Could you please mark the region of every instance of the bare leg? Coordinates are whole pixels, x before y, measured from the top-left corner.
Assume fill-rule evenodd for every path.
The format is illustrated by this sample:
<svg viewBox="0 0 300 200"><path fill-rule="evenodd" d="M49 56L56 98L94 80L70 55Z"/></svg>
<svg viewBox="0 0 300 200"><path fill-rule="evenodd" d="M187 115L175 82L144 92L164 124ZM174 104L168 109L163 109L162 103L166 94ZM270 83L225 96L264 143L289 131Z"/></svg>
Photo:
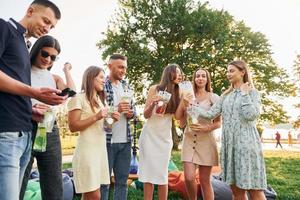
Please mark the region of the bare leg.
<svg viewBox="0 0 300 200"><path fill-rule="evenodd" d="M168 186L167 184L165 185L158 185L158 199L161 200L167 200L168 194Z"/></svg>
<svg viewBox="0 0 300 200"><path fill-rule="evenodd" d="M246 190L239 188L235 185L231 185L231 189L233 193L233 200L246 200L248 199L246 194Z"/></svg>
<svg viewBox="0 0 300 200"><path fill-rule="evenodd" d="M97 189L97 190L91 192L83 193L82 196L82 200L97 200L101 199L100 190L101 189Z"/></svg>
<svg viewBox="0 0 300 200"><path fill-rule="evenodd" d="M214 194L210 178L211 174L212 167L210 166L199 166L199 173L201 186L203 197L204 200L214 200Z"/></svg>
<svg viewBox="0 0 300 200"><path fill-rule="evenodd" d="M185 185L187 190L189 200L197 200L197 185L195 181L196 175L196 168L195 164L194 164L190 162L183 162L184 172L185 181Z"/></svg>
<svg viewBox="0 0 300 200"><path fill-rule="evenodd" d="M154 185L150 183L144 183L144 200L151 200L153 199L153 195Z"/></svg>
<svg viewBox="0 0 300 200"><path fill-rule="evenodd" d="M251 199L256 200L266 200L266 198L264 192L261 190L252 190L248 191L250 192Z"/></svg>

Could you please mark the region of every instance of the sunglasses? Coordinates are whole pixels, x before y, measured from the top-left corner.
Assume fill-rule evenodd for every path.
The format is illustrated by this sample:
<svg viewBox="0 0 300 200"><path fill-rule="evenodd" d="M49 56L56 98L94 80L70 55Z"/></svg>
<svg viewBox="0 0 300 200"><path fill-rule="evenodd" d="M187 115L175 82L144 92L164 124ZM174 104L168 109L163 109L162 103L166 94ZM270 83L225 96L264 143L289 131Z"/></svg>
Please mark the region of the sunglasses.
<svg viewBox="0 0 300 200"><path fill-rule="evenodd" d="M56 61L58 57L56 56L58 55L51 55L46 51L42 50L41 51L41 56L44 58L48 58L50 55L50 58L52 61Z"/></svg>

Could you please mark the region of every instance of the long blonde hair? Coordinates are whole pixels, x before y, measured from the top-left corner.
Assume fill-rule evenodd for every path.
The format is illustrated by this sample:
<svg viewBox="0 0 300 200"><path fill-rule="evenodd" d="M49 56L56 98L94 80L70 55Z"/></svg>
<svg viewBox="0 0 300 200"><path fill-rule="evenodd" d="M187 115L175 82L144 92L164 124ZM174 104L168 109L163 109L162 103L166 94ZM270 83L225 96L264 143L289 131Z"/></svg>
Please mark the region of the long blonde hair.
<svg viewBox="0 0 300 200"><path fill-rule="evenodd" d="M252 79L250 75L250 71L248 65L242 60L237 60L230 62L228 65L228 66L231 65L235 66L239 71L244 71L245 73L243 77L243 83L249 82L248 83L252 86L250 87L254 88L254 83L253 85ZM229 88L225 91L223 92L222 96L226 95L232 91L233 89L233 85L231 84Z"/></svg>

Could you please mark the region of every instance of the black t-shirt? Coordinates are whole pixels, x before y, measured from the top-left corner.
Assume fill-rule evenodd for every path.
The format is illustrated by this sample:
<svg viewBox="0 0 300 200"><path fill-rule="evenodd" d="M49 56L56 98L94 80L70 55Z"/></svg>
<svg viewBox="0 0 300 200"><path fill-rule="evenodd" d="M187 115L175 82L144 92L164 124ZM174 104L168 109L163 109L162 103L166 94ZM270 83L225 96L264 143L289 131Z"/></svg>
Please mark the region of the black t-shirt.
<svg viewBox="0 0 300 200"><path fill-rule="evenodd" d="M31 83L30 76L31 65L30 63L29 54L24 38L24 33L27 31L24 27L12 19L8 22L7 22L0 18L0 70L12 78L28 85ZM32 109L31 104L30 97L20 96L0 91L0 132L9 132L30 131L32 127L31 121L32 113Z"/></svg>

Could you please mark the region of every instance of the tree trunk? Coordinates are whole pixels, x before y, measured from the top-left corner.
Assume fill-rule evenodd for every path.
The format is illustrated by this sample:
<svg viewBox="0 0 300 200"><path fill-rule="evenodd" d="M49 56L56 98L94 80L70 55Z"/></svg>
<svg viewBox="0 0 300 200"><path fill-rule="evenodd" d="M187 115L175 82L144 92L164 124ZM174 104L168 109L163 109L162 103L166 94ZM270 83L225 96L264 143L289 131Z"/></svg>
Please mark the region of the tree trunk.
<svg viewBox="0 0 300 200"><path fill-rule="evenodd" d="M173 117L172 119L172 129L171 127L172 132L173 146L173 150L179 150L178 146L179 146L180 139L177 133L175 125L175 121Z"/></svg>

